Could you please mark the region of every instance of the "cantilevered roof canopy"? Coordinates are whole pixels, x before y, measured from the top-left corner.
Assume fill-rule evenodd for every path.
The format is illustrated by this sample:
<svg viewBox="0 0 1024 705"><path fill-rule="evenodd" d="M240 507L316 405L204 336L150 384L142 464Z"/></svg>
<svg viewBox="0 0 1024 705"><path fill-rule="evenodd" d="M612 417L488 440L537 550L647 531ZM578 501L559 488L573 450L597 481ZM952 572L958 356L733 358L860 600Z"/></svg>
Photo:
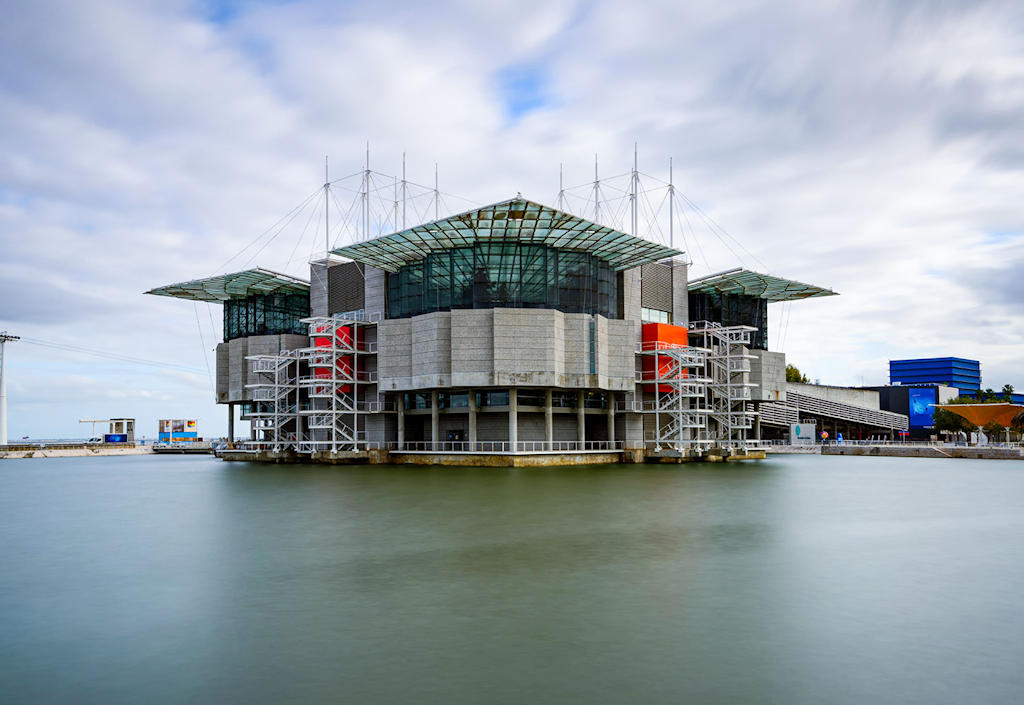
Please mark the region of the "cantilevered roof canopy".
<svg viewBox="0 0 1024 705"><path fill-rule="evenodd" d="M276 293L292 294L309 292L310 286L308 281L262 268L248 270L154 288L144 293L198 301L219 302L261 294Z"/></svg>
<svg viewBox="0 0 1024 705"><path fill-rule="evenodd" d="M777 302L836 295L832 290L742 268L736 268L689 281L688 288L689 292L695 292L749 295L772 302Z"/></svg>
<svg viewBox="0 0 1024 705"><path fill-rule="evenodd" d="M550 207L518 197L513 199L333 250L335 254L391 272L407 264L421 260L433 252L471 246L479 242L512 240L532 244L541 244L557 248L587 252L607 262L614 270L621 270L683 254L678 250L633 236Z"/></svg>
<svg viewBox="0 0 1024 705"><path fill-rule="evenodd" d="M936 404L937 408L945 409L966 419L976 426L982 427L994 422L1006 427L1012 426L1018 418L1024 417L1024 405L1005 403L994 403L990 404Z"/></svg>

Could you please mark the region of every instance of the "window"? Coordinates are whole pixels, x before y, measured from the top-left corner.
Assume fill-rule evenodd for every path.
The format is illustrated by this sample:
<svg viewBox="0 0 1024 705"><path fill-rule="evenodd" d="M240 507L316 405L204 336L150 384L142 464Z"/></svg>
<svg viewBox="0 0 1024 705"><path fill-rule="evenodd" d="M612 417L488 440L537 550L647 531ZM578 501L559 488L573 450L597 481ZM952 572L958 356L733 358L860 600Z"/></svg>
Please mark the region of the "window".
<svg viewBox="0 0 1024 705"><path fill-rule="evenodd" d="M655 309L642 307L641 310L641 319L646 322L665 323L670 323L670 313L668 312Z"/></svg>
<svg viewBox="0 0 1024 705"><path fill-rule="evenodd" d="M613 319L617 306L617 277L607 263L587 252L562 250L544 245L499 240L479 242L472 246L430 253L421 261L404 266L388 277L388 315L392 318L410 317L427 312L467 308L551 308L565 312L599 314Z"/></svg>
<svg viewBox="0 0 1024 705"><path fill-rule="evenodd" d="M258 335L287 334L307 335L308 327L300 321L310 315L309 298L308 292L300 294L277 294L255 295L244 298L225 301L223 307L223 324L224 340L228 341L237 338Z"/></svg>

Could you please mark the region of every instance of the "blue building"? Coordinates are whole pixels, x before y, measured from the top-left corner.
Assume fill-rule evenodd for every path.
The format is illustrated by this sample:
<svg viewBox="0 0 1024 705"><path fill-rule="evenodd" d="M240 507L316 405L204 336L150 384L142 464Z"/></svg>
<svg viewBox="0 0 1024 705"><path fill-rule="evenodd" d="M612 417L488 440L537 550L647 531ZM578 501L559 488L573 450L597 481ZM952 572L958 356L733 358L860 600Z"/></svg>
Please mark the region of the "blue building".
<svg viewBox="0 0 1024 705"><path fill-rule="evenodd" d="M958 388L963 396L976 395L981 388L981 373L979 361L955 357L890 360L890 384L916 385L939 384Z"/></svg>

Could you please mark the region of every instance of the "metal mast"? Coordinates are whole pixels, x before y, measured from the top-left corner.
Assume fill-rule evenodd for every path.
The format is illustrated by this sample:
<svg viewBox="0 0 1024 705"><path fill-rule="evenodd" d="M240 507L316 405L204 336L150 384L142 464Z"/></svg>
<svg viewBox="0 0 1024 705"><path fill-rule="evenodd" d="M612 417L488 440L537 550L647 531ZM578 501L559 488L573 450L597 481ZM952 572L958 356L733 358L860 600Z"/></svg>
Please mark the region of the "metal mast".
<svg viewBox="0 0 1024 705"><path fill-rule="evenodd" d="M7 407L6 384L5 366L6 360L6 343L20 340L20 336L10 335L5 331L0 333L0 446L6 446L8 441L7 432Z"/></svg>
<svg viewBox="0 0 1024 705"><path fill-rule="evenodd" d="M563 166L560 162L559 169L559 183L558 206L559 210L565 211L564 190Z"/></svg>
<svg viewBox="0 0 1024 705"><path fill-rule="evenodd" d="M638 194L637 150L637 144L635 141L634 146L634 163L631 178L631 230L634 237L639 237L638 232L638 210L637 206Z"/></svg>
<svg viewBox="0 0 1024 705"><path fill-rule="evenodd" d="M673 166L672 159L670 156L669 165L669 200L670 204L669 213L670 239L670 247L674 247L674 195L673 172Z"/></svg>
<svg viewBox="0 0 1024 705"><path fill-rule="evenodd" d="M594 191L594 221L599 222L600 213L599 206L599 190L598 167L598 156L595 152L594 183L593 187Z"/></svg>
<svg viewBox="0 0 1024 705"><path fill-rule="evenodd" d="M404 231L406 225L406 208L407 192L406 169L406 155L403 151L402 160L402 221L401 226Z"/></svg>
<svg viewBox="0 0 1024 705"><path fill-rule="evenodd" d="M325 224L325 261L329 260L330 250L329 223L329 177L328 156L325 156L325 171L324 194Z"/></svg>
<svg viewBox="0 0 1024 705"><path fill-rule="evenodd" d="M435 221L439 219L439 195L438 166L435 162L435 187L434 191L435 201Z"/></svg>

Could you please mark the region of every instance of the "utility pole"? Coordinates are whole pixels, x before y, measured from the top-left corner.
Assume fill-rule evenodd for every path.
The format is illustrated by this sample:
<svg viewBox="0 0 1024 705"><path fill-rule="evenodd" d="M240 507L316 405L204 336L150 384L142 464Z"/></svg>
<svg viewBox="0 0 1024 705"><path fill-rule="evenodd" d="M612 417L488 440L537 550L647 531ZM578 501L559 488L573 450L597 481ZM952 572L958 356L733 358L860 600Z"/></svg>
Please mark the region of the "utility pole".
<svg viewBox="0 0 1024 705"><path fill-rule="evenodd" d="M8 444L7 427L7 408L5 367L6 359L6 343L20 340L19 336L11 335L4 331L0 333L0 446L4 446Z"/></svg>

